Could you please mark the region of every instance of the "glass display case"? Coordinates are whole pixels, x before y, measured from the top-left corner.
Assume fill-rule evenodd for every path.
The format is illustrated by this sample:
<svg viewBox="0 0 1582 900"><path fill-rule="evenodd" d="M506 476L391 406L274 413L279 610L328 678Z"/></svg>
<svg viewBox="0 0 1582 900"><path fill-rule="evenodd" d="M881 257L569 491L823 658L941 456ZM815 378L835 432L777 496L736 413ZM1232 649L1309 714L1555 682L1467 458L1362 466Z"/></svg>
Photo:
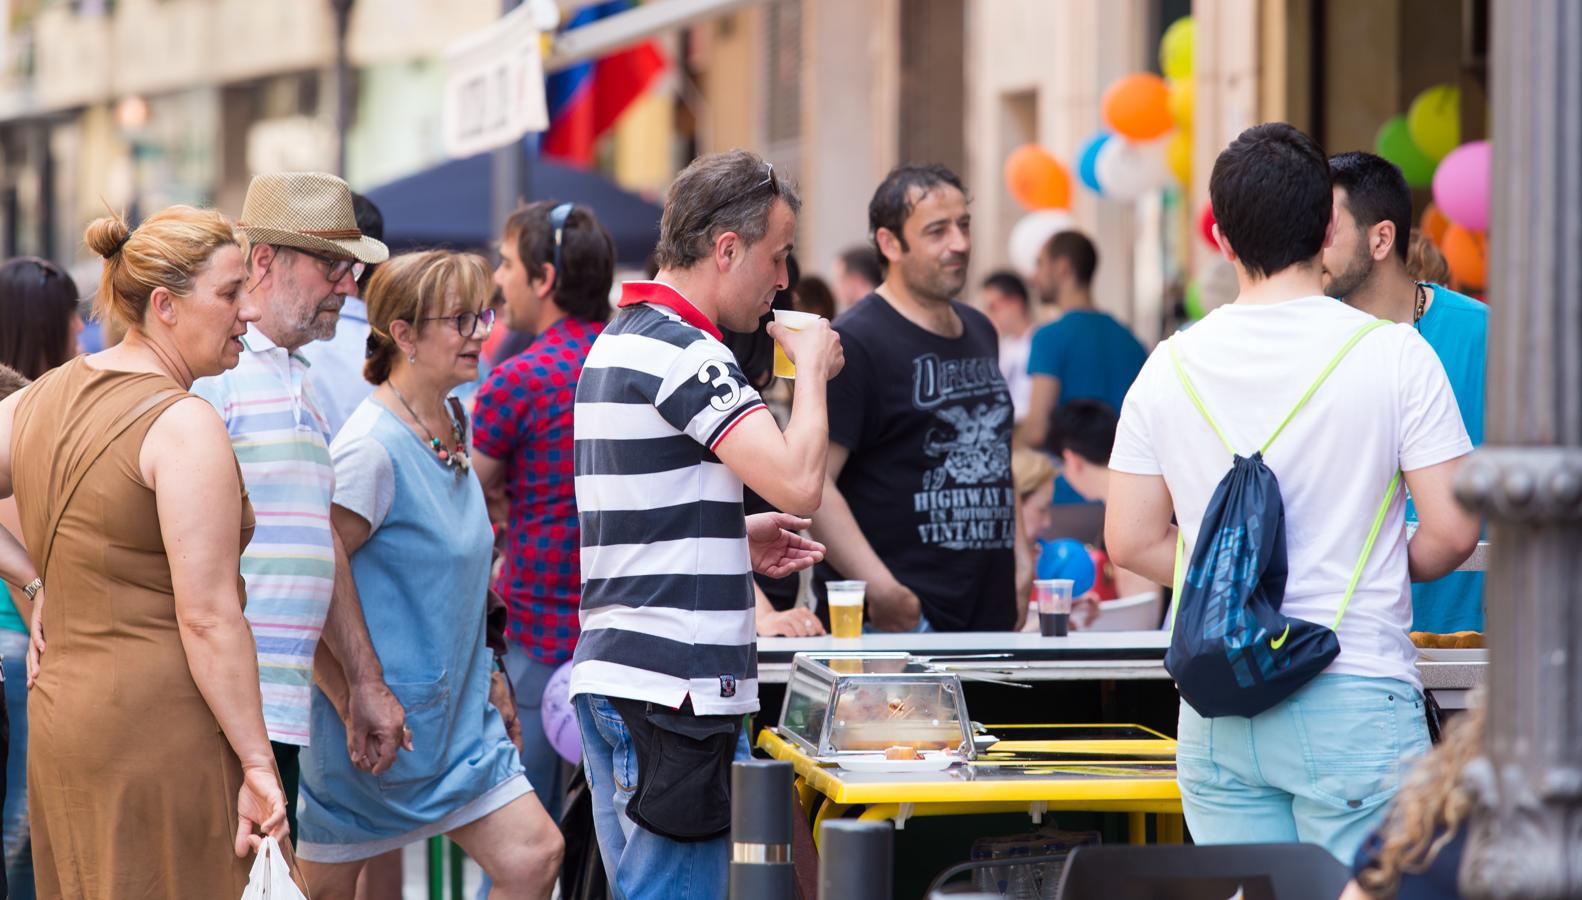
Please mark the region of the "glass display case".
<svg viewBox="0 0 1582 900"><path fill-rule="evenodd" d="M779 720L779 733L816 758L834 760L847 753L870 753L906 746L918 751L947 751L968 760L974 757L972 730L959 677L916 661L908 653L800 653L795 656Z"/></svg>

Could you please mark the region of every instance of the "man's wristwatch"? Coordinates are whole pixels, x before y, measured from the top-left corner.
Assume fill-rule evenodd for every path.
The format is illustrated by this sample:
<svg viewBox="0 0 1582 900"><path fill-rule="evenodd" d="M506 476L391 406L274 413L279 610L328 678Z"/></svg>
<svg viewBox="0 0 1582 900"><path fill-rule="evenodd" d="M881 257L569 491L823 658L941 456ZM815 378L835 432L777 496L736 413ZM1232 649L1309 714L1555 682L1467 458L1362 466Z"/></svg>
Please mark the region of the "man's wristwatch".
<svg viewBox="0 0 1582 900"><path fill-rule="evenodd" d="M34 601L35 597L43 588L43 582L41 576L24 586L23 590L29 602Z"/></svg>

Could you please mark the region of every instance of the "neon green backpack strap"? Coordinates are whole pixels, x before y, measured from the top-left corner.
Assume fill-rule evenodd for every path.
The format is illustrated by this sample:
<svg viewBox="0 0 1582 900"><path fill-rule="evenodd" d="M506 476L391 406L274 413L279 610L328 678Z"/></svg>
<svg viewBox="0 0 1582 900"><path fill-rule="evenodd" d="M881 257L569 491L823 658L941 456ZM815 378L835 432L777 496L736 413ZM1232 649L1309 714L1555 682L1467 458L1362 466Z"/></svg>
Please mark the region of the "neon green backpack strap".
<svg viewBox="0 0 1582 900"><path fill-rule="evenodd" d="M1337 632L1376 543L1391 504L1399 488L1401 474L1398 470L1389 484L1385 495L1378 508L1363 548L1355 566L1332 627ZM1390 324L1384 320L1375 320L1362 326L1343 345L1260 450L1264 454L1353 348L1367 335Z"/></svg>
<svg viewBox="0 0 1582 900"><path fill-rule="evenodd" d="M1348 354L1367 334L1392 323L1384 320L1375 320L1359 328L1339 350L1260 449L1260 453L1266 454L1269 448Z"/></svg>
<svg viewBox="0 0 1582 900"><path fill-rule="evenodd" d="M1352 598L1376 543L1391 504L1399 488L1402 473L1397 472L1390 483L1373 520L1371 528L1344 595L1332 629L1337 631ZM1354 347L1371 332L1391 324L1384 320L1375 320L1359 328L1339 350L1261 448L1259 453L1266 453L1269 448ZM1182 365L1174 336L1169 343L1171 361L1175 372L1189 398L1230 453L1236 456L1236 451L1226 435L1208 411ZM1178 524L1170 624L1173 635L1180 597L1184 586L1186 557L1184 538Z"/></svg>
<svg viewBox="0 0 1582 900"><path fill-rule="evenodd" d="M1173 369L1186 394L1230 454L1234 457L1237 452L1220 426L1209 412L1185 370L1180 358L1175 336L1168 341L1170 357ZM1185 575L1186 551L1183 534L1178 523L1173 582L1173 592L1169 615L1170 631L1173 636Z"/></svg>
<svg viewBox="0 0 1582 900"><path fill-rule="evenodd" d="M1178 609L1186 574L1185 567L1185 551L1184 536L1178 523L1173 579L1171 605L1168 618L1171 636L1173 636Z"/></svg>
<svg viewBox="0 0 1582 900"><path fill-rule="evenodd" d="M1237 452L1222 429L1209 412L1182 365L1175 336L1169 340L1169 352L1174 371L1183 388L1193 404L1210 426L1229 452L1234 456Z"/></svg>
<svg viewBox="0 0 1582 900"><path fill-rule="evenodd" d="M1370 530L1360 556L1355 566L1332 627L1337 632L1380 534L1390 506L1399 488L1402 478L1401 472L1397 471L1390 482L1383 500L1377 510Z"/></svg>

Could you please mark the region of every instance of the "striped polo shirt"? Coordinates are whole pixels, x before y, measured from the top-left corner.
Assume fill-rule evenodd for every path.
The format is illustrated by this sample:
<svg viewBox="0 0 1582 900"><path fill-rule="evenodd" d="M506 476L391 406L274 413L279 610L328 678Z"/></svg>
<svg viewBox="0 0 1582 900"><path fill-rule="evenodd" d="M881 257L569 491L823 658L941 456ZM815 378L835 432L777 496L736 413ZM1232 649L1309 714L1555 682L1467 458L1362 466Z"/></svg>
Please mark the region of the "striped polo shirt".
<svg viewBox="0 0 1582 900"><path fill-rule="evenodd" d="M575 488L580 525L582 590L579 616L582 633L574 655L571 694L595 694L657 703L677 709L690 696L694 713L702 715L750 713L758 709L754 599L742 501L743 483L712 451L737 423L765 406L721 341L720 330L675 290L659 282L625 282L619 313L592 345L579 380L574 403Z"/></svg>
<svg viewBox="0 0 1582 900"><path fill-rule="evenodd" d="M328 447L329 429L314 400L305 358L277 346L250 324L238 365L221 375L198 380L191 390L215 406L227 426L257 520L255 532L240 560L247 593L245 613L256 641L265 724L271 741L306 746L309 742L309 713L315 648L329 609L334 577L334 557L329 515L335 481Z"/></svg>

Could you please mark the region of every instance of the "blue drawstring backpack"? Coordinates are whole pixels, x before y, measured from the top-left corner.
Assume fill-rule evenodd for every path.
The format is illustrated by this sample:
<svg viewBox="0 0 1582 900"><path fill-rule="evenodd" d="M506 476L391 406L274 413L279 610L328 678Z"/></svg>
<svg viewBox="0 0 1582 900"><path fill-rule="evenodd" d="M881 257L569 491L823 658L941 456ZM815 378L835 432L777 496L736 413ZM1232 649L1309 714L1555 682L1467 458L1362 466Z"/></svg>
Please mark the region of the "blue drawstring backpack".
<svg viewBox="0 0 1582 900"><path fill-rule="evenodd" d="M1183 566L1184 542L1178 531L1171 640L1164 663L1184 699L1203 717L1232 716L1252 717L1278 704L1329 666L1341 650L1336 633L1375 544L1402 477L1397 471L1377 512L1331 628L1280 613L1288 571L1283 503L1277 478L1263 461L1264 454L1348 353L1364 336L1389 323L1375 320L1353 334L1260 449L1247 458L1239 454L1208 411L1186 373L1173 338L1169 350L1174 370L1189 398L1233 457L1231 468L1218 485L1206 509L1188 566Z"/></svg>

